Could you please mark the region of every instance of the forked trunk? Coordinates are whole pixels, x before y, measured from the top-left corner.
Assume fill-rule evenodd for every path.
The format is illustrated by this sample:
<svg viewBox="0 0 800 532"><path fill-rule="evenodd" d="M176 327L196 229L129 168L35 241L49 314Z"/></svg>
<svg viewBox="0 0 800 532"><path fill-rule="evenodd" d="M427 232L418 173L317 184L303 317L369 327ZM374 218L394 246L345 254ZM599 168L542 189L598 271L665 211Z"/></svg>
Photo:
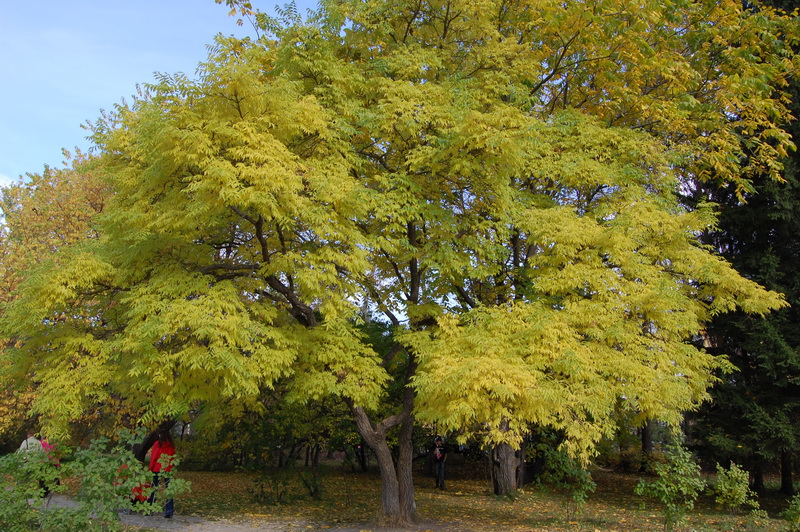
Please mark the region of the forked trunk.
<svg viewBox="0 0 800 532"><path fill-rule="evenodd" d="M363 409L357 406L353 411L358 429L367 445L373 450L378 464L381 480L382 520L381 525L391 527L407 527L413 525L417 518L412 479L411 459L413 452L411 445L411 428L413 421L409 413L400 414L386 419L376 426L371 423ZM400 456L396 465L387 442L387 430L401 424L400 437Z"/></svg>

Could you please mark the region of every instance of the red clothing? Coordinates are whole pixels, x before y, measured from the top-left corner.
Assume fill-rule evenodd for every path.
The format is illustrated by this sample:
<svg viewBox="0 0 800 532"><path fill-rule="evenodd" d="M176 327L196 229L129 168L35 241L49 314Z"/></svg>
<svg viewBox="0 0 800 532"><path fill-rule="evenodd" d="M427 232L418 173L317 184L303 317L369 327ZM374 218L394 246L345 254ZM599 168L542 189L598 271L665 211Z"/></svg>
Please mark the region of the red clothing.
<svg viewBox="0 0 800 532"><path fill-rule="evenodd" d="M157 441L152 448L149 468L151 472L160 472L162 468L161 465L161 456L163 455L174 456L175 450L172 444L168 441L164 442ZM172 470L171 458L169 461L165 471L168 472Z"/></svg>
<svg viewBox="0 0 800 532"><path fill-rule="evenodd" d="M152 485L148 482L139 485L133 488L131 498L132 502L143 502L147 500L147 496L145 494L145 490L148 490ZM118 475L115 479L114 486L120 486L129 480L128 464L122 464L118 470Z"/></svg>
<svg viewBox="0 0 800 532"><path fill-rule="evenodd" d="M145 483L133 488L132 497L131 496L132 501L137 502L145 502L149 498L145 494L145 490L149 490L151 487L151 483Z"/></svg>
<svg viewBox="0 0 800 532"><path fill-rule="evenodd" d="M51 445L46 439L42 439L40 443L50 462L58 466L60 465L60 461L57 455L57 450L55 445Z"/></svg>

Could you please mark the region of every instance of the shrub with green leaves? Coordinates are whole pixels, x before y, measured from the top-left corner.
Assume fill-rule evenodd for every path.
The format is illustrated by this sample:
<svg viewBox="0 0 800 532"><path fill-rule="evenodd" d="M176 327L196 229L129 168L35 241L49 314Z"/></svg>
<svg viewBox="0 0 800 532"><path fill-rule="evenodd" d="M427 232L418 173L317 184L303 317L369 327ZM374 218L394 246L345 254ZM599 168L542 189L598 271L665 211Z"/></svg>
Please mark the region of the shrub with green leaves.
<svg viewBox="0 0 800 532"><path fill-rule="evenodd" d="M286 502L290 489L291 480L289 469L277 469L272 471L262 471L257 478L253 480L253 487L249 490L255 502L269 504L280 504Z"/></svg>
<svg viewBox="0 0 800 532"><path fill-rule="evenodd" d="M44 452L40 451L25 453L15 453L0 457L0 530L12 532L32 530L37 523L37 516L46 503L39 481L50 475L47 471L49 463Z"/></svg>
<svg viewBox="0 0 800 532"><path fill-rule="evenodd" d="M131 497L134 489L152 480L152 474L128 450L131 441L141 441L142 434L127 433L122 441L115 444L104 438L92 441L88 448L76 450L69 460L57 465L42 451L9 454L0 458L0 531L19 532L35 530L106 531L122 530L118 511L134 509ZM56 478L71 478L78 482L79 490L75 500L77 506L70 508L48 506L43 487L54 493L62 493L66 487L57 483ZM173 498L189 489L188 483L180 479L172 479L163 494L163 498ZM151 511L156 510L154 504L144 508ZM165 478L173 473L164 473Z"/></svg>
<svg viewBox="0 0 800 532"><path fill-rule="evenodd" d="M657 479L651 481L641 480L637 485L634 492L638 495L653 498L663 503L664 524L666 530L671 530L680 525L685 519L686 513L694 508L694 503L701 492L705 489L706 483L701 477L701 469L689 451L679 444L670 444L667 448L664 462L653 463L653 469Z"/></svg>
<svg viewBox="0 0 800 532"><path fill-rule="evenodd" d="M595 491L596 484L593 480L590 472L583 467L578 461L571 457L564 451L556 447L543 445L536 447L535 452L543 454L544 467L539 479L541 483L565 489L570 492L570 500L566 507L568 521L575 519L587 502L590 494Z"/></svg>
<svg viewBox="0 0 800 532"><path fill-rule="evenodd" d="M759 505L755 498L755 494L749 487L749 477L748 472L732 462L728 471L718 464L716 465L717 475L716 482L714 486L715 499L717 503L725 507L731 514L738 514L742 506L746 505L755 510L759 510Z"/></svg>
<svg viewBox="0 0 800 532"><path fill-rule="evenodd" d="M796 494L790 501L788 508L782 513L782 517L787 521L788 529L793 532L800 531L800 494Z"/></svg>

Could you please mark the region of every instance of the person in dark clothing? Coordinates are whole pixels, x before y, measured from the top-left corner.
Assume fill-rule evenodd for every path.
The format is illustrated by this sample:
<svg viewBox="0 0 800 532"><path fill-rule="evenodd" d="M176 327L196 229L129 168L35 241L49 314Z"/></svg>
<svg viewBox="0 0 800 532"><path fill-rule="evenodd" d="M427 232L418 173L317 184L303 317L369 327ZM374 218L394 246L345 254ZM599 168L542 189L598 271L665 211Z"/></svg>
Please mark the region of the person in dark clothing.
<svg viewBox="0 0 800 532"><path fill-rule="evenodd" d="M442 439L443 438L437 437L435 441L434 452L434 462L435 486L441 490L445 490L445 464L447 457L447 451Z"/></svg>

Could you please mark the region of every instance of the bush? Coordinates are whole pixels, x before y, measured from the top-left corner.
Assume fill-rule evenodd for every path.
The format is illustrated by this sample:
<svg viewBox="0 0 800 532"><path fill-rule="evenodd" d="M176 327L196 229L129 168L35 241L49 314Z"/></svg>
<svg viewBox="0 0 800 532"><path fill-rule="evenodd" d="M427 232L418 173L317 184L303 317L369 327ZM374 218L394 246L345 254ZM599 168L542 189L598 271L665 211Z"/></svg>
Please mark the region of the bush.
<svg viewBox="0 0 800 532"><path fill-rule="evenodd" d="M565 452L557 448L539 446L535 451L543 454L544 467L539 478L540 483L568 490L570 494L570 500L566 506L567 521L573 521L581 511L588 500L590 494L596 490L596 484L593 480L590 472L585 469L574 459Z"/></svg>
<svg viewBox="0 0 800 532"><path fill-rule="evenodd" d="M124 443L113 445L105 438L93 440L88 448L76 451L70 460L58 465L42 451L15 453L0 457L0 531L19 532L32 530L109 531L122 530L118 511L133 508L131 497L134 489L153 479L152 475L128 450ZM59 477L76 479L80 487L76 498L77 506L73 508L48 507L44 488L55 493L63 492L65 488L56 481ZM162 496L168 499L188 490L188 482L174 478ZM143 436L129 433L125 439L140 441Z"/></svg>
<svg viewBox="0 0 800 532"><path fill-rule="evenodd" d="M272 471L267 471L261 472L257 478L253 480L253 487L249 490L253 498L254 502L269 504L280 504L286 502L289 494L291 481L289 470L282 468Z"/></svg>
<svg viewBox="0 0 800 532"><path fill-rule="evenodd" d="M700 474L700 468L690 453L681 444L671 444L667 448L664 462L656 462L652 464L657 479L653 481L641 480L634 489L636 494L656 499L663 504L664 524L665 529L671 530L680 525L685 519L686 513L694 508L694 503L699 495L705 489L705 483Z"/></svg>
<svg viewBox="0 0 800 532"><path fill-rule="evenodd" d="M731 463L730 469L726 470L719 464L716 465L717 477L714 489L716 496L715 500L719 504L723 506L732 514L737 514L743 505L749 506L755 510L759 510L759 505L755 498L755 494L749 487L749 477L748 472L744 470L735 463Z"/></svg>
<svg viewBox="0 0 800 532"><path fill-rule="evenodd" d="M788 507L782 514L782 515L787 522L789 531L800 531L800 494L793 496Z"/></svg>
<svg viewBox="0 0 800 532"><path fill-rule="evenodd" d="M318 466L313 466L305 470L301 470L294 465L294 469L300 481L306 489L308 495L314 498L320 498L322 494L323 483L325 468Z"/></svg>

